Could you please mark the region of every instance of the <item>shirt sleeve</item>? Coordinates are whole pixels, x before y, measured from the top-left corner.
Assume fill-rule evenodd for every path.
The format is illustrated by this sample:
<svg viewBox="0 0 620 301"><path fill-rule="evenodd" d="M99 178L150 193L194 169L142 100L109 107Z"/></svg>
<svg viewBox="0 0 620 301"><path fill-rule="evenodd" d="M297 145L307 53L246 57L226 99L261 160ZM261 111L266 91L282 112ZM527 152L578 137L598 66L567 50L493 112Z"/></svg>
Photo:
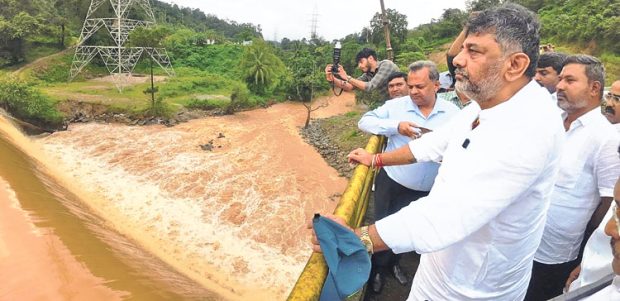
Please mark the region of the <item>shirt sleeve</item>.
<svg viewBox="0 0 620 301"><path fill-rule="evenodd" d="M390 110L396 109L396 103L393 101L388 101L383 105L376 109L368 112L364 114L358 123L358 128L363 131L372 134L389 136L398 134L398 126L400 122L399 120L390 119Z"/></svg>
<svg viewBox="0 0 620 301"><path fill-rule="evenodd" d="M391 61L386 60L381 62L381 64L378 69L376 74L372 78L371 80L366 83L365 88L365 92L369 92L376 89L381 86L381 83L385 82L392 72L399 70Z"/></svg>
<svg viewBox="0 0 620 301"><path fill-rule="evenodd" d="M384 242L396 253L400 253L414 250L423 253L438 251L462 240L482 228L525 193L541 175L544 168L550 164L549 160L558 160L551 153L551 141L529 137L514 138L520 134L514 132L503 135L496 135L493 140L478 146L465 160L449 162L459 166L452 166L443 180L443 189L432 190L428 197L420 199L396 213L376 222L377 231ZM527 149L519 146L529 140L539 140ZM523 210L528 210L526 204Z"/></svg>
<svg viewBox="0 0 620 301"><path fill-rule="evenodd" d="M467 128L476 117L480 109L477 103L475 103L459 111L453 104L449 105L454 107L455 114L448 123L436 129L432 132L423 135L421 138L410 141L408 145L417 162L440 162L443 158L443 154L448 145L449 141L458 133L469 130Z"/></svg>
<svg viewBox="0 0 620 301"><path fill-rule="evenodd" d="M614 197L614 187L620 175L620 159L618 151L618 148L620 141L619 135L614 135L613 138L607 140L602 146L596 159L595 164L596 175L599 194L602 197Z"/></svg>

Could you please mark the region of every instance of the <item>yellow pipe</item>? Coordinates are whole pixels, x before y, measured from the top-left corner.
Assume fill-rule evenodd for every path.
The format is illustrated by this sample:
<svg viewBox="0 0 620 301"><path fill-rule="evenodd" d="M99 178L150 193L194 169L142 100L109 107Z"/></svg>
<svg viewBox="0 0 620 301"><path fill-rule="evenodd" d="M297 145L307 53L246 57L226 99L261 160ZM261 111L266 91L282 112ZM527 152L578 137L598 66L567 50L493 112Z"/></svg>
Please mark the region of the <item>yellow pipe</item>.
<svg viewBox="0 0 620 301"><path fill-rule="evenodd" d="M343 218L353 227L359 227L363 219L367 207L368 195L374 174L368 167L359 164L355 169L347 187L334 211L334 214ZM318 300L328 271L322 254L318 253L312 253L305 267L292 290L287 300L292 301L297 301ZM365 148L369 153L376 153L381 150L383 143L383 137L377 136L372 136Z"/></svg>

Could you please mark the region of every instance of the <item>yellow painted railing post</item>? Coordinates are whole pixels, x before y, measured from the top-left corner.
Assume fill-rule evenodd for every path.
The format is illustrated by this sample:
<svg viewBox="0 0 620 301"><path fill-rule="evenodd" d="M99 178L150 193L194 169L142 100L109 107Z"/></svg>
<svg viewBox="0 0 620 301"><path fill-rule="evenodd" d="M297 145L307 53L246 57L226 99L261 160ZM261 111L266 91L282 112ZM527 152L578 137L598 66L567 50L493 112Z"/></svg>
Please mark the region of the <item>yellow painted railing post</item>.
<svg viewBox="0 0 620 301"><path fill-rule="evenodd" d="M350 226L355 227L359 227L363 221L368 203L368 199L374 177L374 171L364 165L358 165L355 169L346 189L341 198L334 212L334 214L345 219ZM292 301L301 301L318 300L328 271L322 254L318 253L312 253L305 267L292 290L287 300ZM365 148L368 152L375 153L380 152L385 138L381 136L372 136Z"/></svg>

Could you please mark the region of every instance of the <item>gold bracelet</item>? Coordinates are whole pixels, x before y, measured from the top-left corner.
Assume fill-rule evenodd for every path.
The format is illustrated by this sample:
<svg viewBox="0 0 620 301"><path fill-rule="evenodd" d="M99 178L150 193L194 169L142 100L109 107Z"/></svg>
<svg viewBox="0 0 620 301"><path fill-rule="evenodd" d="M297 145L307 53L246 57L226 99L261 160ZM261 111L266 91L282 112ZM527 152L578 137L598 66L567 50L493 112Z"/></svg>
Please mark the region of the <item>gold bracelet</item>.
<svg viewBox="0 0 620 301"><path fill-rule="evenodd" d="M369 227L368 226L364 226L360 228L360 239L362 243L366 248L366 249L369 254L373 254L374 247L368 231Z"/></svg>

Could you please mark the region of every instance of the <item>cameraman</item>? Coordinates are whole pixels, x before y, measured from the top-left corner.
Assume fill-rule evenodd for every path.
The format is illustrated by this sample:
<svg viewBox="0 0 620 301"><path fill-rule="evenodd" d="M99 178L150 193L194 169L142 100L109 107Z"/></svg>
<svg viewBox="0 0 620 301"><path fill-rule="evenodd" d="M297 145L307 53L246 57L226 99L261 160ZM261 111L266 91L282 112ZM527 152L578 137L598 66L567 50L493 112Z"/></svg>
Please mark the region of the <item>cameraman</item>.
<svg viewBox="0 0 620 301"><path fill-rule="evenodd" d="M338 69L338 74L332 74L332 64L327 65L325 70L327 82L333 82L334 86L342 89L346 91L351 91L357 89L369 92L376 90L380 92L382 96L382 100L390 98L387 92L387 78L394 72L400 72L399 68L390 60L377 61L376 53L373 49L367 48L363 48L356 56L356 60L358 67L363 73L359 78L353 78L348 75L341 65Z"/></svg>

